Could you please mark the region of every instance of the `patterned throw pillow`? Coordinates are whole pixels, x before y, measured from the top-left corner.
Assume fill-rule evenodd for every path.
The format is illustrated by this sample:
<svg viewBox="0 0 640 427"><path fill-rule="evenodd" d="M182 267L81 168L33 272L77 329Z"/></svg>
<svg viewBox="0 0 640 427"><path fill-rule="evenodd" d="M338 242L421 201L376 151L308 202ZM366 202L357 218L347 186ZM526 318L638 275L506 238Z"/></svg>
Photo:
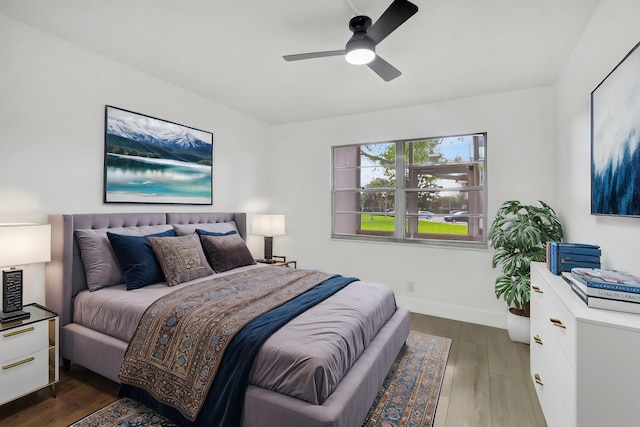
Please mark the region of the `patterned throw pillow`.
<svg viewBox="0 0 640 427"><path fill-rule="evenodd" d="M202 245L212 267L218 273L230 270L238 267L255 264L255 261L246 245L245 241L236 233L218 236L210 235L200 235Z"/></svg>
<svg viewBox="0 0 640 427"><path fill-rule="evenodd" d="M214 272L208 264L198 237L195 233L190 235L173 237L150 237L149 240L159 262L165 277L168 285L172 286L202 277L214 274Z"/></svg>

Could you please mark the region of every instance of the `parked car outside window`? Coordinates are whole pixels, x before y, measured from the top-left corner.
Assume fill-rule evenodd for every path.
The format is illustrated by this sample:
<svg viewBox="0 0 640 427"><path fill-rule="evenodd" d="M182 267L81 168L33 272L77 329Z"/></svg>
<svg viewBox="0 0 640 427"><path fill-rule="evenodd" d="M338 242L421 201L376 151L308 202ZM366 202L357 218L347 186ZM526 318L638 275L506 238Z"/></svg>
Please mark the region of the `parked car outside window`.
<svg viewBox="0 0 640 427"><path fill-rule="evenodd" d="M450 215L445 216L444 219L445 222L449 222L453 223L460 222L468 222L469 220L468 211L458 210L453 210L455 211L451 211Z"/></svg>
<svg viewBox="0 0 640 427"><path fill-rule="evenodd" d="M434 217L434 213L427 211L419 211L418 214L418 218L421 219L431 219Z"/></svg>

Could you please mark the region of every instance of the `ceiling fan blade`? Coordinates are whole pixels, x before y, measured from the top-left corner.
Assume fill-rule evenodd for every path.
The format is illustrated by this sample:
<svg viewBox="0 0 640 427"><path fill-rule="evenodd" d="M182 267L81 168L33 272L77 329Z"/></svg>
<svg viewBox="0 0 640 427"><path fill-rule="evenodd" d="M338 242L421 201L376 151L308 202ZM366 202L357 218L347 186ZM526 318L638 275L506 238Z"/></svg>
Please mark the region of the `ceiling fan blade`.
<svg viewBox="0 0 640 427"><path fill-rule="evenodd" d="M382 15L367 32L367 36L377 45L379 43L418 11L418 7L414 4L406 0L394 0L392 3Z"/></svg>
<svg viewBox="0 0 640 427"><path fill-rule="evenodd" d="M345 50L335 50L333 51L327 51L308 53L288 55L283 55L283 59L287 61L293 61L325 57L345 55Z"/></svg>
<svg viewBox="0 0 640 427"><path fill-rule="evenodd" d="M387 82L392 80L400 76L401 72L393 66L379 56L376 55L373 61L366 65L371 69L383 79Z"/></svg>

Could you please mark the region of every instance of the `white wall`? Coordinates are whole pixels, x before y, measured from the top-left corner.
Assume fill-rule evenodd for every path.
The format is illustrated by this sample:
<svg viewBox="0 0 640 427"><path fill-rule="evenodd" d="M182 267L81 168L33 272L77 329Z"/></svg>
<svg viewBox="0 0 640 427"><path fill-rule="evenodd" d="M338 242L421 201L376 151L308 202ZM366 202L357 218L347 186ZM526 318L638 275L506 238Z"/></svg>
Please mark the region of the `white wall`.
<svg viewBox="0 0 640 427"><path fill-rule="evenodd" d="M530 204L541 198L553 206L554 169L549 166L554 157L554 92L551 86L533 89L444 102L275 127L271 136L273 172L273 206L276 211L287 215L287 235L274 238L274 253L283 253L297 260L300 267L315 268L390 284L395 290L398 301L418 312L501 327L505 327L506 304L495 299L494 284L497 272L491 269L492 249L461 249L390 243L365 243L331 239L330 146L382 141L394 139L452 135L487 131L487 170L489 223L502 201L510 199L519 199ZM407 292L407 281L415 282L415 293Z"/></svg>
<svg viewBox="0 0 640 427"><path fill-rule="evenodd" d="M601 244L603 267L624 270L640 276L640 265L638 261L638 242L640 238L640 218L630 218L595 216L590 215L590 93L640 40L640 26L637 21L640 14L640 2L636 0L602 0L567 62L557 82L557 106L558 176L556 198L559 202L568 240Z"/></svg>
<svg viewBox="0 0 640 427"><path fill-rule="evenodd" d="M25 221L46 222L48 213L80 213L126 211L130 212L181 211L236 211L259 212L268 209L268 183L269 165L265 164L267 125L151 76L93 53L0 15L0 222ZM112 105L212 132L214 136L214 206L103 204L104 120L104 104ZM25 268L25 302L44 302L44 269L41 264ZM258 254L262 252L261 240L250 238L250 245Z"/></svg>

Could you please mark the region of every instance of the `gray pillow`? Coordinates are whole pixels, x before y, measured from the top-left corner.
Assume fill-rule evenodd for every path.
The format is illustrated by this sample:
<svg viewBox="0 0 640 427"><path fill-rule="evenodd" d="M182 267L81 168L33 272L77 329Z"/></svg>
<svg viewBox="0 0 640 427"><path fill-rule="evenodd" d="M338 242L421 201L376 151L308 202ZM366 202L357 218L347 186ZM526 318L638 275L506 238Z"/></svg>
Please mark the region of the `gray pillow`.
<svg viewBox="0 0 640 427"><path fill-rule="evenodd" d="M138 236L158 233L172 229L171 225L159 225L155 226L125 227L98 229L80 229L75 231L76 238L80 249L80 253L83 263L88 287L91 292L105 287L117 285L125 282L123 274L112 247L107 237L107 232L124 235L131 235Z"/></svg>
<svg viewBox="0 0 640 427"><path fill-rule="evenodd" d="M238 231L234 220L229 222L212 223L190 224L173 224L174 230L178 236L186 235L195 233L195 229L199 229L210 232L225 233L231 231Z"/></svg>
<svg viewBox="0 0 640 427"><path fill-rule="evenodd" d="M202 277L214 274L214 272L209 265L203 252L198 236L194 234L174 237L149 237L148 239L159 262L168 285L172 286Z"/></svg>
<svg viewBox="0 0 640 427"><path fill-rule="evenodd" d="M218 236L202 235L200 237L206 256L214 270L219 273L243 266L256 264L244 241L238 233Z"/></svg>

